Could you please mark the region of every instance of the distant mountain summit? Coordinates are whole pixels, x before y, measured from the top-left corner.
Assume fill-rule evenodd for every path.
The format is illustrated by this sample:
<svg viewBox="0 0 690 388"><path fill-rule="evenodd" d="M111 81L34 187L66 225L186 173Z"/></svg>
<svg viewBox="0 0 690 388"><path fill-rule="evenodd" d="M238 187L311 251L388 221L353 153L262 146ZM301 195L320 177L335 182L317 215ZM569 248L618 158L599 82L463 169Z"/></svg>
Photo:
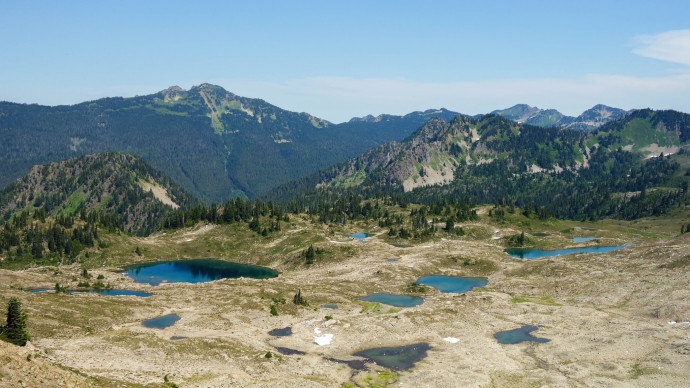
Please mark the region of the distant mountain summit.
<svg viewBox="0 0 690 388"><path fill-rule="evenodd" d="M631 113L622 109L609 107L605 105L599 104L584 112L576 118L568 117L564 117L555 125L570 129L587 130L597 128L613 120L622 118Z"/></svg>
<svg viewBox="0 0 690 388"><path fill-rule="evenodd" d="M629 112L618 108L614 108L599 104L588 110L576 117L566 116L554 109L542 109L524 104L519 104L512 107L501 110L495 110L491 112L522 124L534 125L542 127L549 127L556 126L568 129L581 130L591 130L599 127L607 122L625 117Z"/></svg>
<svg viewBox="0 0 690 388"><path fill-rule="evenodd" d="M348 121L351 123L364 122L370 123L387 122L397 120L405 120L422 119L427 120L433 117L437 117L447 121L458 115L463 115L460 113L451 111L444 108L438 109L430 109L423 111L416 111L402 116L398 115L382 114L378 116L368 115L361 117L354 117Z"/></svg>

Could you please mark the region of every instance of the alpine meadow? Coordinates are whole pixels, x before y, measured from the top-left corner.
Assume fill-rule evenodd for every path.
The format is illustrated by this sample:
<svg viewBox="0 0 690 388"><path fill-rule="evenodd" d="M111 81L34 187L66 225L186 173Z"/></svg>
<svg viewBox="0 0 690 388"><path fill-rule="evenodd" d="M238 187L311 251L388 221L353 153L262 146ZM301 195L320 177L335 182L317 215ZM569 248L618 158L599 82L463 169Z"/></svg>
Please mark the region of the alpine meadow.
<svg viewBox="0 0 690 388"><path fill-rule="evenodd" d="M7 60L0 64L0 304L0 387L242 387L684 387L690 380L690 101L688 4L671 0L652 5L636 0L623 6L586 0L575 5L495 0L482 5L463 2L279 2L269 0L252 3L104 2L95 4L7 2L0 13L1 50Z"/></svg>

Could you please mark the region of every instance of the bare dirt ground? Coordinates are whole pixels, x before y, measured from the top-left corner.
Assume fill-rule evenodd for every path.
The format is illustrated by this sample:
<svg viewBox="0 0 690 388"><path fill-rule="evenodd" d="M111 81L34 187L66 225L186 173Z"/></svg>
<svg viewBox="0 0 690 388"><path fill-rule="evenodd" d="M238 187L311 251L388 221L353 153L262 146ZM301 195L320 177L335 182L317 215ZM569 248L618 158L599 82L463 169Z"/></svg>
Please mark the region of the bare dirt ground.
<svg viewBox="0 0 690 388"><path fill-rule="evenodd" d="M50 293L33 294L17 289L44 286L62 278L65 283L79 275L80 267L40 268L21 271L0 271L0 298L20 297L29 314L29 329L42 363L54 362L49 372L12 366L23 361L25 350L0 343L0 356L13 360L0 370L0 386L22 386L15 382L32 373L53 376L51 381L61 386L85 386L98 384L84 376L119 380L127 384L162 384L165 375L182 387L331 387L346 384L369 385L386 382L376 376L383 368L369 362L365 372L328 359L355 360L350 354L367 348L427 342L432 347L426 358L409 370L397 372L386 381L396 386L430 387L515 386L602 386L683 387L690 378L690 233L674 238L634 238L623 233L607 233L606 245L634 242L634 246L604 254L573 254L533 260L510 259L494 237L514 232L491 229L485 237L440 239L408 247L394 247L378 235L364 243L348 240L345 235L324 235L319 247L348 247L351 257L337 261L317 260L316 265L292 268L276 261L273 266L284 271L279 277L265 280L231 279L199 284L165 284L155 287L135 283L110 267L91 271L117 287L154 292L154 297L107 297L91 294L57 295ZM400 308L355 301L371 292L407 293L406 285L423 275L488 276L488 286L463 294L444 294L428 288L421 306ZM499 344L492 334L527 324L543 326L533 335L551 340L547 343ZM171 327L161 330L142 327L141 321L172 312L182 318ZM311 306L296 306L290 302L299 288ZM269 330L292 326L292 336L271 337ZM214 228L201 228L183 238L200 238ZM319 346L314 337L333 334L330 344ZM305 354L281 355L275 347L297 350ZM70 373L54 365L76 369L86 376ZM276 304L279 316L269 314L269 305ZM338 309L319 308L321 304L338 304ZM460 339L456 344L445 341L446 336ZM287 303L274 302L271 298L285 298ZM171 341L172 335L186 338Z"/></svg>

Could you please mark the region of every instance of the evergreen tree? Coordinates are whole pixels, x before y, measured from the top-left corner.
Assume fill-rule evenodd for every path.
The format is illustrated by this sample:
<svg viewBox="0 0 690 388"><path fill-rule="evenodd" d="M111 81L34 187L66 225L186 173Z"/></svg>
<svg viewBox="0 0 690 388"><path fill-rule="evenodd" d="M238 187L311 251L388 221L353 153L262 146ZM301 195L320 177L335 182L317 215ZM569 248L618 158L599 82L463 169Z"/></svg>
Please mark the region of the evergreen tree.
<svg viewBox="0 0 690 388"><path fill-rule="evenodd" d="M313 245L310 245L305 254L306 258L306 263L309 264L313 264L314 262L315 251L314 250Z"/></svg>
<svg viewBox="0 0 690 388"><path fill-rule="evenodd" d="M8 301L7 322L5 326L0 327L0 338L19 346L23 346L31 339L26 327L26 322L27 318L25 313L21 309L21 303L18 298L13 297Z"/></svg>
<svg viewBox="0 0 690 388"><path fill-rule="evenodd" d="M293 303L297 305L307 306L309 305L307 301L304 297L301 296L301 290L298 289L298 293L293 297Z"/></svg>

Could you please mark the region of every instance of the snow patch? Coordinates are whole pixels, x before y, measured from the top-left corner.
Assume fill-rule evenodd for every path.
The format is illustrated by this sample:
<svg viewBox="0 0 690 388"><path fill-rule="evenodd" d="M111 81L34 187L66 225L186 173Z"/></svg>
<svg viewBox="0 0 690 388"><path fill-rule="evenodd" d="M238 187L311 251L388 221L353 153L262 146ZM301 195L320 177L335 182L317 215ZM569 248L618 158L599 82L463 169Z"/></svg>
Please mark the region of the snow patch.
<svg viewBox="0 0 690 388"><path fill-rule="evenodd" d="M447 337L443 339L443 340L450 343L458 343L460 340L458 338L452 337Z"/></svg>
<svg viewBox="0 0 690 388"><path fill-rule="evenodd" d="M333 334L325 334L321 336L314 336L314 341L317 345L321 346L328 345L331 343L334 336Z"/></svg>

